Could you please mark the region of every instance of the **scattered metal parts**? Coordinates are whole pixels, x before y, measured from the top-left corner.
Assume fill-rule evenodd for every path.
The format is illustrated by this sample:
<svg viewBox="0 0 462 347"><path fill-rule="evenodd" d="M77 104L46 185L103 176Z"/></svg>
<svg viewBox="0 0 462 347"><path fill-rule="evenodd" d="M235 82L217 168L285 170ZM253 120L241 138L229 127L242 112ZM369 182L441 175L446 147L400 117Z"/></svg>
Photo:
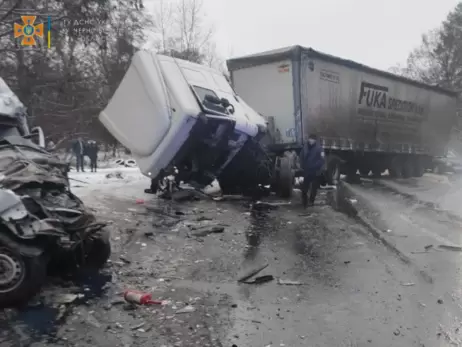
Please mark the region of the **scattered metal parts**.
<svg viewBox="0 0 462 347"><path fill-rule="evenodd" d="M238 282L243 282L254 276L263 270L270 265L268 264L266 264L258 268L250 270L249 272L242 276L238 279Z"/></svg>
<svg viewBox="0 0 462 347"><path fill-rule="evenodd" d="M439 245L439 248L447 250L455 251L460 252L462 252L462 247L458 246L446 245Z"/></svg>
<svg viewBox="0 0 462 347"><path fill-rule="evenodd" d="M279 279L278 280L278 284L283 285L302 285L302 283L298 281L289 280Z"/></svg>

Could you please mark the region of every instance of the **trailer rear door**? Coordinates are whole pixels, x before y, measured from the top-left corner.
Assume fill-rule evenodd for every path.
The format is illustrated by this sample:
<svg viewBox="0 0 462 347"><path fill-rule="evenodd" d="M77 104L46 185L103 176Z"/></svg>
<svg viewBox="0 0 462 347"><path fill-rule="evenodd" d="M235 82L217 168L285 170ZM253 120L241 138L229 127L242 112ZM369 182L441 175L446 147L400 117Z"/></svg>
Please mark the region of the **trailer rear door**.
<svg viewBox="0 0 462 347"><path fill-rule="evenodd" d="M266 118L274 120L274 139L276 143L285 144L291 144L296 143L294 104L293 75L293 68L291 60L285 60L278 62L244 68L232 71L233 86L237 94L251 107Z"/></svg>

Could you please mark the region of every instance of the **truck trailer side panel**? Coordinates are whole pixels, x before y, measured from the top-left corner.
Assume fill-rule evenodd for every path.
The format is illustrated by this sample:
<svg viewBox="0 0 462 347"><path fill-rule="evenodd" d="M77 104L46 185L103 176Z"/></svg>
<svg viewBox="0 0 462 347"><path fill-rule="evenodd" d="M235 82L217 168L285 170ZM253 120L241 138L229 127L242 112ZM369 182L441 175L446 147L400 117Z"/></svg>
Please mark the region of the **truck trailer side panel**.
<svg viewBox="0 0 462 347"><path fill-rule="evenodd" d="M274 138L275 143L282 143L287 144L296 143L295 119L294 104L293 69L293 65L291 60L283 60L276 62L248 67L232 71L232 75L234 87L238 95L244 99L251 107L268 119L273 118L275 131Z"/></svg>
<svg viewBox="0 0 462 347"><path fill-rule="evenodd" d="M323 59L305 54L301 60L301 99L303 140L311 133L315 133L322 138L324 148L405 153L419 153L437 156L445 154L450 131L454 121L456 102L454 97L445 93L422 87Z"/></svg>

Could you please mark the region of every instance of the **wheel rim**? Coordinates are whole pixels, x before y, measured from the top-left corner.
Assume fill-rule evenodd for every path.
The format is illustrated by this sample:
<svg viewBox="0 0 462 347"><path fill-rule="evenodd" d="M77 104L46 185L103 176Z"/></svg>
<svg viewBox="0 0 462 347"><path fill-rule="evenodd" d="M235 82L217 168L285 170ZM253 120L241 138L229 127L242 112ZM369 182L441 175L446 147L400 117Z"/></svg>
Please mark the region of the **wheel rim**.
<svg viewBox="0 0 462 347"><path fill-rule="evenodd" d="M6 249L0 249L0 293L6 293L14 290L20 285L23 280L25 275L24 264L23 260L18 256L17 256Z"/></svg>

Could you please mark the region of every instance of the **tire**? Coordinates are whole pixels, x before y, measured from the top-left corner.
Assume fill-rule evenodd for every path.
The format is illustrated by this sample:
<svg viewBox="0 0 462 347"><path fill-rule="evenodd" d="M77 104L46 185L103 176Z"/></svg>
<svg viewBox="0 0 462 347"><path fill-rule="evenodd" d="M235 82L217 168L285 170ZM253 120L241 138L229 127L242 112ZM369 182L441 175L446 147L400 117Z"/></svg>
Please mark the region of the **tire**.
<svg viewBox="0 0 462 347"><path fill-rule="evenodd" d="M289 198L292 196L293 184L294 179L293 175L291 159L288 157L281 157L280 160L279 172L277 185L279 189L278 190L280 198Z"/></svg>
<svg viewBox="0 0 462 347"><path fill-rule="evenodd" d="M349 163L351 164L347 164L345 174L346 172L346 181L351 184L357 184L361 182L360 177L357 173L357 167L353 164Z"/></svg>
<svg viewBox="0 0 462 347"><path fill-rule="evenodd" d="M126 167L130 167L131 168L136 167L136 165L137 165L135 160L131 159L130 159L126 161L125 160L125 165Z"/></svg>
<svg viewBox="0 0 462 347"><path fill-rule="evenodd" d="M359 171L361 176L366 177L368 177L371 170L366 168L360 168Z"/></svg>
<svg viewBox="0 0 462 347"><path fill-rule="evenodd" d="M104 267L110 257L111 253L110 235L108 231L103 230L92 238L90 249L86 250L85 267L91 269L100 269Z"/></svg>
<svg viewBox="0 0 462 347"><path fill-rule="evenodd" d="M225 178L220 178L222 179L218 179L218 180L222 194L225 195L229 195L238 194L242 191L236 185L235 183L227 181Z"/></svg>
<svg viewBox="0 0 462 347"><path fill-rule="evenodd" d="M372 174L374 178L380 178L382 174L382 170L379 168L373 168L372 170Z"/></svg>
<svg viewBox="0 0 462 347"><path fill-rule="evenodd" d="M409 160L404 161L402 165L402 177L405 178L409 178L413 176L414 170L414 164L411 160L407 159Z"/></svg>
<svg viewBox="0 0 462 347"><path fill-rule="evenodd" d="M390 164L389 168L388 168L390 176L393 178L402 178L403 167L399 156L394 156L391 161Z"/></svg>
<svg viewBox="0 0 462 347"><path fill-rule="evenodd" d="M45 281L47 276L47 270L48 260L46 256L42 255L35 257L25 257L7 247L0 244L0 307L11 307L27 303L29 299L39 292Z"/></svg>
<svg viewBox="0 0 462 347"><path fill-rule="evenodd" d="M330 156L328 156L326 162L326 178L327 184L332 185L337 185L340 180L341 166L341 159L338 157L334 155Z"/></svg>
<svg viewBox="0 0 462 347"><path fill-rule="evenodd" d="M425 171L422 163L420 159L416 159L413 165L413 177L422 177Z"/></svg>

